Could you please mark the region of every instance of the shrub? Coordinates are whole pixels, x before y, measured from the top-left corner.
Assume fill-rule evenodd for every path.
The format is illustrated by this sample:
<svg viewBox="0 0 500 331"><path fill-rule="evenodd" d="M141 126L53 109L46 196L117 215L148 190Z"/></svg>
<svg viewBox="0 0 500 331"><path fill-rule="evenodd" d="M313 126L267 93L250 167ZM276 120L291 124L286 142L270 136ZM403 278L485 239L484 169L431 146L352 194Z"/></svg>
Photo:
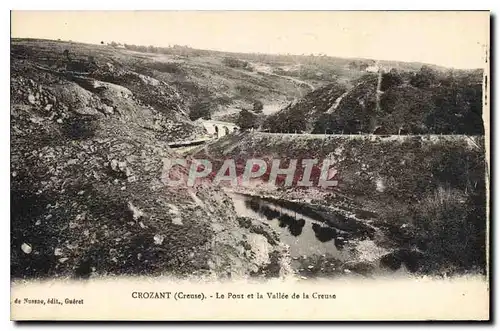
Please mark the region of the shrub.
<svg viewBox="0 0 500 331"><path fill-rule="evenodd" d="M211 112L210 110L211 106L209 102L207 101L201 101L199 102L198 102L193 106L189 115L190 119L194 121L200 118L206 119L207 120L211 119Z"/></svg>
<svg viewBox="0 0 500 331"><path fill-rule="evenodd" d="M75 116L68 119L63 126L63 130L68 137L74 140L81 140L88 139L94 137L96 131L98 126L98 123L96 119L89 116Z"/></svg>
<svg viewBox="0 0 500 331"><path fill-rule="evenodd" d="M264 106L262 102L259 100L258 100L253 103L253 110L257 112L261 111L263 110L263 106Z"/></svg>
<svg viewBox="0 0 500 331"><path fill-rule="evenodd" d="M257 115L253 114L250 112L246 110L242 110L239 114L236 125L237 124L241 129L245 129L256 128L259 126L259 123Z"/></svg>

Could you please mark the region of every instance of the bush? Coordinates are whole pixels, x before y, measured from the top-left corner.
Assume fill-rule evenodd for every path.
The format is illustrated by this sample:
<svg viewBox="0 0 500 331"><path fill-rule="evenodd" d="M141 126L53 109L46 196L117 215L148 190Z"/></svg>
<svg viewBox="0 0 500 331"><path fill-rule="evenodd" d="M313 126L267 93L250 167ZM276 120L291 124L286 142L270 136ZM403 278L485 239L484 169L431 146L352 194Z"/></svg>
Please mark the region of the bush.
<svg viewBox="0 0 500 331"><path fill-rule="evenodd" d="M98 121L94 118L90 116L75 116L68 119L63 126L63 130L68 138L75 140L81 140L88 139L94 137L96 131L98 126Z"/></svg>
<svg viewBox="0 0 500 331"><path fill-rule="evenodd" d="M211 112L210 110L211 106L209 102L207 101L202 101L198 102L193 106L189 115L190 119L194 121L200 118L207 120L211 119Z"/></svg>
<svg viewBox="0 0 500 331"><path fill-rule="evenodd" d="M391 88L399 86L403 84L403 79L399 73L394 69L391 70L391 71L382 75L381 87L381 91L385 91Z"/></svg>
<svg viewBox="0 0 500 331"><path fill-rule="evenodd" d="M246 110L242 110L239 114L236 124L242 129L245 129L256 128L259 126L258 119L257 115L253 114L250 112Z"/></svg>
<svg viewBox="0 0 500 331"><path fill-rule="evenodd" d="M437 83L437 75L435 71L431 68L427 66L423 65L420 71L414 74L410 81L410 84L415 87L420 88L427 88L431 86L432 85Z"/></svg>

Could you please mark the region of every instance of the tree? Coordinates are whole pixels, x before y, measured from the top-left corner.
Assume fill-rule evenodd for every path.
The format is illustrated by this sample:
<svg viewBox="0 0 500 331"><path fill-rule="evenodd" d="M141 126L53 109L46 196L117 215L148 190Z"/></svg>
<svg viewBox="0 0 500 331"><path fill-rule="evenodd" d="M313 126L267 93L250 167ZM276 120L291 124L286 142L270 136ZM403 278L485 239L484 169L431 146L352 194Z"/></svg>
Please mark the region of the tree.
<svg viewBox="0 0 500 331"><path fill-rule="evenodd" d="M385 91L392 87L396 87L401 85L402 83L403 85L403 80L401 76L396 69L392 68L389 72L382 75L381 88L382 91Z"/></svg>
<svg viewBox="0 0 500 331"><path fill-rule="evenodd" d="M244 69L248 67L249 67L249 63L245 61L230 57L225 57L222 61L224 65L225 65L232 68L240 68Z"/></svg>
<svg viewBox="0 0 500 331"><path fill-rule="evenodd" d="M410 84L416 87L421 88L427 88L436 83L437 81L437 75L435 71L427 65L423 65L420 70L420 71L415 74L414 75L410 81Z"/></svg>

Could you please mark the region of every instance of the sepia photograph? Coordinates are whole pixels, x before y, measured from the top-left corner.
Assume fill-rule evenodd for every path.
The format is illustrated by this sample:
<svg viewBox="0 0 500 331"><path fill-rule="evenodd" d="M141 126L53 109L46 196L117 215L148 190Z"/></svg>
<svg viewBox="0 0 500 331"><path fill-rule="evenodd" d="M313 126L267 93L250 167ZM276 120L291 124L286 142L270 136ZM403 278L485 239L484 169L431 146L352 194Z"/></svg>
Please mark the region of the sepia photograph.
<svg viewBox="0 0 500 331"><path fill-rule="evenodd" d="M490 11L25 11L11 11L10 69L10 236L11 320L440 320L489 320L490 124Z"/></svg>

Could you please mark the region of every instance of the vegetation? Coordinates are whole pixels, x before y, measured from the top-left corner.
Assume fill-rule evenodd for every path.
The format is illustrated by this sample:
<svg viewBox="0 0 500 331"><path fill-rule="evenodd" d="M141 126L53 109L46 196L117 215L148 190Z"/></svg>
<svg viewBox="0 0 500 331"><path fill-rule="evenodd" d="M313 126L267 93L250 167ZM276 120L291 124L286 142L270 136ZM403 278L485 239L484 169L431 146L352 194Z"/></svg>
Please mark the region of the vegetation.
<svg viewBox="0 0 500 331"><path fill-rule="evenodd" d="M334 133L341 134L374 133L375 131L386 134L397 134L402 130L409 134L460 134L479 135L484 134L482 118L482 70L471 71L451 70L442 73L424 65L418 72L400 71L393 69L382 75L379 93L377 89L378 79L377 74L367 74L359 79L351 89L341 86L328 85L310 93L294 105L290 105L278 113L271 116L265 121L264 126L269 132L291 132L303 130L314 133ZM333 105L344 92L346 92L334 110ZM380 93L380 99L376 96Z"/></svg>
<svg viewBox="0 0 500 331"><path fill-rule="evenodd" d="M193 106L189 115L190 119L192 120L196 120L200 118L207 120L211 119L211 104L209 100L201 100Z"/></svg>
<svg viewBox="0 0 500 331"><path fill-rule="evenodd" d="M256 112L261 112L263 110L263 106L264 106L262 102L258 100L253 103L253 110Z"/></svg>

